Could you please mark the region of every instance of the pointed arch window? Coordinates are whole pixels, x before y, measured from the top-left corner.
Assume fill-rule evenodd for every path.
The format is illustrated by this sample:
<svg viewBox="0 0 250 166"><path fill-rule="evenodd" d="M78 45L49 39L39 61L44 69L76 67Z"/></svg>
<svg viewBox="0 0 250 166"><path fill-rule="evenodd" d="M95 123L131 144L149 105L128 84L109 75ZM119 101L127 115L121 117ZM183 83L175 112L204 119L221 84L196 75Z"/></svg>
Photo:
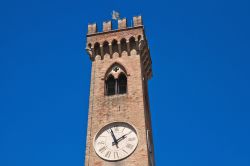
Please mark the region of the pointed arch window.
<svg viewBox="0 0 250 166"><path fill-rule="evenodd" d="M121 73L118 78L117 82L118 86L117 85L118 89L117 89L119 94L123 94L127 92L127 76L126 78L125 74Z"/></svg>
<svg viewBox="0 0 250 166"><path fill-rule="evenodd" d="M106 81L106 91L107 95L114 95L116 91L116 87L115 89L116 85L116 81L114 77L112 76L114 75L109 75L108 79Z"/></svg>
<svg viewBox="0 0 250 166"><path fill-rule="evenodd" d="M109 73L105 82L105 95L109 96L119 94L123 94L127 93L127 78L125 73L120 67L115 65Z"/></svg>

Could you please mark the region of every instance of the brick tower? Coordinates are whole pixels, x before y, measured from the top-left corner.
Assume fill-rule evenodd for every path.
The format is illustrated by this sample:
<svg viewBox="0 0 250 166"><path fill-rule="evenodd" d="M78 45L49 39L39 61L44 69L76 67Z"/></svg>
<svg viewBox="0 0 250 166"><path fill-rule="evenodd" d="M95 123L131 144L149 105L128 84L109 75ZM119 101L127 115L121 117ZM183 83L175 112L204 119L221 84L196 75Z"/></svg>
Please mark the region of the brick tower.
<svg viewBox="0 0 250 166"><path fill-rule="evenodd" d="M133 17L133 27L127 27L127 19L118 19L118 29L112 30L112 21L103 22L103 32L97 32L97 24L89 24L88 28L86 49L92 62L91 83L90 89L89 106L88 122L87 139L85 157L85 166L154 166L154 153L153 146L148 94L147 81L151 78L152 74L151 60L141 16Z"/></svg>

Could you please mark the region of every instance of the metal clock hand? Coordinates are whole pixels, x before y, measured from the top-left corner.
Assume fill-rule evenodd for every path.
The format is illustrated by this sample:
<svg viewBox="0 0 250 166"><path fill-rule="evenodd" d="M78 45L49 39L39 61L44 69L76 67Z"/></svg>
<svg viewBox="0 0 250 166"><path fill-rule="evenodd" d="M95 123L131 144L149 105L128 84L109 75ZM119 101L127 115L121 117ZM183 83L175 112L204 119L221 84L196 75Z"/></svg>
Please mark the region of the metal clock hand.
<svg viewBox="0 0 250 166"><path fill-rule="evenodd" d="M122 140L126 138L126 135L123 135L123 136L117 139L117 144ZM115 145L115 142L112 142L112 146Z"/></svg>
<svg viewBox="0 0 250 166"><path fill-rule="evenodd" d="M112 141L112 146L114 142L114 145L116 145L118 149L118 143L116 138L114 134L112 129L110 127L111 133L111 135L114 141L113 143Z"/></svg>
<svg viewBox="0 0 250 166"><path fill-rule="evenodd" d="M116 140L116 142L112 142L112 146L116 145L117 144L122 140L126 138L126 136L130 134L132 131L128 132L130 133L125 134Z"/></svg>

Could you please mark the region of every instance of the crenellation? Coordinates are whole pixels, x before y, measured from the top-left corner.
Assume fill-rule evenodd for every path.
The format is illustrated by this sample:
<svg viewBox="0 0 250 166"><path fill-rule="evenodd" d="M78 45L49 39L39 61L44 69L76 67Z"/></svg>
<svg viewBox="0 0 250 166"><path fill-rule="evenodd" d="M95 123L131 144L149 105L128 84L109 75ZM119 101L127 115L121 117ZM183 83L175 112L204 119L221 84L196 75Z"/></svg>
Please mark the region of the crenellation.
<svg viewBox="0 0 250 166"><path fill-rule="evenodd" d="M112 22L110 21L106 21L104 22L103 23L103 32L107 32L112 30Z"/></svg>
<svg viewBox="0 0 250 166"><path fill-rule="evenodd" d="M112 25L112 21L108 20L110 21L104 21L102 25L103 25L102 27L102 31L98 32L98 27L96 23L89 24L88 27L88 31L87 35L91 35L95 34L104 33L112 31L113 33L113 31L117 31L122 30L129 29L137 27L143 26L142 19L142 17L140 16L134 16L133 19L133 26L132 24L129 28L127 25L127 19L125 18L120 19L116 20L118 23L118 29L113 29ZM137 41L137 38L136 39Z"/></svg>
<svg viewBox="0 0 250 166"><path fill-rule="evenodd" d="M141 16L134 16L133 19L133 25L134 27L141 26L143 25L142 18Z"/></svg>
<svg viewBox="0 0 250 166"><path fill-rule="evenodd" d="M118 19L118 29L126 29L127 27L127 19L125 18L121 19Z"/></svg>
<svg viewBox="0 0 250 166"><path fill-rule="evenodd" d="M88 34L93 34L97 32L97 27L96 23L92 23L94 24L88 24Z"/></svg>

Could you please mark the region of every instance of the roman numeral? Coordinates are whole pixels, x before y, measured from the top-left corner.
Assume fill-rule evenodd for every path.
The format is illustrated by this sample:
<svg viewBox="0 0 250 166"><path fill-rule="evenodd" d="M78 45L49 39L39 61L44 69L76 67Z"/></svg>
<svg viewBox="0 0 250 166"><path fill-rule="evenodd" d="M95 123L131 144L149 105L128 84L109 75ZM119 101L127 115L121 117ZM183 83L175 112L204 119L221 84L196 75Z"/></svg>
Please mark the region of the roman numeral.
<svg viewBox="0 0 250 166"><path fill-rule="evenodd" d="M105 144L105 142L103 141L98 142L99 146L101 144Z"/></svg>
<svg viewBox="0 0 250 166"><path fill-rule="evenodd" d="M109 129L107 130L106 130L109 135L111 132L111 130Z"/></svg>
<svg viewBox="0 0 250 166"><path fill-rule="evenodd" d="M103 153L107 148L106 146L105 146L101 148L100 147L99 152Z"/></svg>
<svg viewBox="0 0 250 166"><path fill-rule="evenodd" d="M122 151L126 153L127 154L129 153L125 150L123 148Z"/></svg>
<svg viewBox="0 0 250 166"><path fill-rule="evenodd" d="M115 126L114 129L115 131L119 132L119 127Z"/></svg>
<svg viewBox="0 0 250 166"><path fill-rule="evenodd" d="M114 159L118 158L119 160L119 157L118 152L114 152Z"/></svg>
<svg viewBox="0 0 250 166"><path fill-rule="evenodd" d="M133 137L132 138L128 138L128 141L133 141L137 138Z"/></svg>
<svg viewBox="0 0 250 166"><path fill-rule="evenodd" d="M105 155L105 157L109 158L111 154L111 151L107 151Z"/></svg>
<svg viewBox="0 0 250 166"><path fill-rule="evenodd" d="M135 146L131 144L127 144L126 147L129 149L131 149Z"/></svg>
<svg viewBox="0 0 250 166"><path fill-rule="evenodd" d="M132 132L131 130L128 134L127 132L127 135L131 134Z"/></svg>

